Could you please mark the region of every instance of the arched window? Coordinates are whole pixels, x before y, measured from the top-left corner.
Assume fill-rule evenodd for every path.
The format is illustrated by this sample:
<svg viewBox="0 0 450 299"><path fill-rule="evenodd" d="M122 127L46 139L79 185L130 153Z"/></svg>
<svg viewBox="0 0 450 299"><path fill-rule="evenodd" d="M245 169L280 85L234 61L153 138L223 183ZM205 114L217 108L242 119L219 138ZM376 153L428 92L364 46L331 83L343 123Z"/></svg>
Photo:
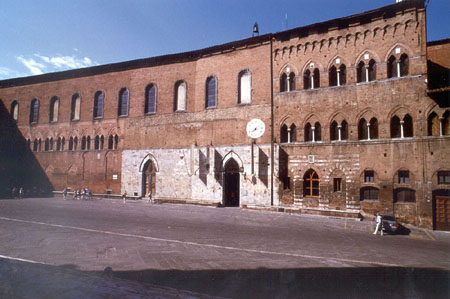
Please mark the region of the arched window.
<svg viewBox="0 0 450 299"><path fill-rule="evenodd" d="M401 129L400 120L397 116L393 116L390 123L390 128L391 138L400 138L401 136Z"/></svg>
<svg viewBox="0 0 450 299"><path fill-rule="evenodd" d="M53 138L50 138L49 149L51 151L53 151L54 142Z"/></svg>
<svg viewBox="0 0 450 299"><path fill-rule="evenodd" d="M312 127L310 123L309 122L305 125L304 132L304 140L305 142L309 142L312 141Z"/></svg>
<svg viewBox="0 0 450 299"><path fill-rule="evenodd" d="M36 138L33 143L33 152L37 152L38 150L38 141Z"/></svg>
<svg viewBox="0 0 450 299"><path fill-rule="evenodd" d="M90 150L91 138L90 136L87 136L86 141L86 150Z"/></svg>
<svg viewBox="0 0 450 299"><path fill-rule="evenodd" d="M288 80L288 91L295 91L296 87L295 82L295 73L291 72L289 75Z"/></svg>
<svg viewBox="0 0 450 299"><path fill-rule="evenodd" d="M407 54L405 53L401 55L399 65L400 63L399 69L400 67L400 76L407 76L409 73L409 59Z"/></svg>
<svg viewBox="0 0 450 299"><path fill-rule="evenodd" d="M65 137L62 137L61 143L61 147L60 150L63 151L65 150Z"/></svg>
<svg viewBox="0 0 450 299"><path fill-rule="evenodd" d="M76 121L80 120L81 102L81 98L79 94L77 93L76 93L72 96L71 109L71 121Z"/></svg>
<svg viewBox="0 0 450 299"><path fill-rule="evenodd" d="M394 203L412 203L416 202L415 190L407 188L398 188L394 190Z"/></svg>
<svg viewBox="0 0 450 299"><path fill-rule="evenodd" d="M440 121L438 115L434 112L430 114L428 118L428 136L440 136Z"/></svg>
<svg viewBox="0 0 450 299"><path fill-rule="evenodd" d="M313 85L311 87L312 89L317 88L321 87L320 86L320 72L318 68L315 68L313 74L313 79L312 81Z"/></svg>
<svg viewBox="0 0 450 299"><path fill-rule="evenodd" d="M31 101L30 112L30 123L36 123L38 122L39 106L39 100L35 98Z"/></svg>
<svg viewBox="0 0 450 299"><path fill-rule="evenodd" d="M341 140L348 140L348 125L346 121L347 120L343 120L341 123Z"/></svg>
<svg viewBox="0 0 450 299"><path fill-rule="evenodd" d="M403 124L402 125L403 129L403 133L404 137L413 137L413 122L412 117L408 114L406 114L403 120Z"/></svg>
<svg viewBox="0 0 450 299"><path fill-rule="evenodd" d="M366 70L365 63L362 61L360 61L357 67L357 81L358 83L365 82L367 81L366 76Z"/></svg>
<svg viewBox="0 0 450 299"><path fill-rule="evenodd" d="M369 61L368 72L368 81L372 81L376 80L376 63L373 59Z"/></svg>
<svg viewBox="0 0 450 299"><path fill-rule="evenodd" d="M96 137L95 135L94 148L95 150L99 150L100 148L100 139L98 135Z"/></svg>
<svg viewBox="0 0 450 299"><path fill-rule="evenodd" d="M183 81L177 81L175 85L174 102L174 111L186 111L186 104L187 92L186 83Z"/></svg>
<svg viewBox="0 0 450 299"><path fill-rule="evenodd" d="M282 128L281 126L280 135L280 142L283 143L287 143L288 141L288 128L286 124L283 124Z"/></svg>
<svg viewBox="0 0 450 299"><path fill-rule="evenodd" d="M113 148L113 142L114 144L113 140L113 136L111 135L109 135L108 140L108 149L112 150Z"/></svg>
<svg viewBox="0 0 450 299"><path fill-rule="evenodd" d="M105 136L101 135L100 140L100 148L98 149L103 150L104 146L104 137Z"/></svg>
<svg viewBox="0 0 450 299"><path fill-rule="evenodd" d="M284 92L288 90L288 86L287 77L286 73L283 73L280 78L280 92Z"/></svg>
<svg viewBox="0 0 450 299"><path fill-rule="evenodd" d="M78 148L78 138L76 137L74 137L73 144L73 149L75 152Z"/></svg>
<svg viewBox="0 0 450 299"><path fill-rule="evenodd" d="M49 145L50 141L49 138L46 138L45 141L44 151L46 152L49 151L50 146Z"/></svg>
<svg viewBox="0 0 450 299"><path fill-rule="evenodd" d="M118 141L119 143L118 135L115 135L114 138L114 148L115 150L118 149Z"/></svg>
<svg viewBox="0 0 450 299"><path fill-rule="evenodd" d="M309 69L305 70L303 77L304 79L304 89L311 89L312 84L311 77L311 73Z"/></svg>
<svg viewBox="0 0 450 299"><path fill-rule="evenodd" d="M319 190L320 183L319 178L317 174L314 170L310 169L305 173L304 178L304 196L314 197L318 197L320 193Z"/></svg>
<svg viewBox="0 0 450 299"><path fill-rule="evenodd" d="M342 63L338 70L338 86L346 85L346 66L343 64Z"/></svg>
<svg viewBox="0 0 450 299"><path fill-rule="evenodd" d="M379 199L379 189L374 187L365 187L360 189L360 201L368 200L375 201Z"/></svg>
<svg viewBox="0 0 450 299"><path fill-rule="evenodd" d="M450 135L450 110L448 110L444 113L443 118L443 135Z"/></svg>
<svg viewBox="0 0 450 299"><path fill-rule="evenodd" d="M61 151L61 137L58 137L57 141L56 142L56 151Z"/></svg>
<svg viewBox="0 0 450 299"><path fill-rule="evenodd" d="M157 90L155 85L154 84L150 84L146 87L145 94L145 103L144 112L147 114L155 113L156 111L156 102Z"/></svg>
<svg viewBox="0 0 450 299"><path fill-rule="evenodd" d="M242 70L238 75L238 104L251 104L252 96L252 76L250 71L248 70Z"/></svg>
<svg viewBox="0 0 450 299"><path fill-rule="evenodd" d="M296 134L297 134L296 130L296 126L297 125L293 124L290 127L290 132L289 136L290 138L290 142L296 142Z"/></svg>
<svg viewBox="0 0 450 299"><path fill-rule="evenodd" d="M10 111L12 118L16 121L18 121L19 106L17 101L13 101L11 104L11 108Z"/></svg>
<svg viewBox="0 0 450 299"><path fill-rule="evenodd" d="M49 122L56 122L58 121L59 109L59 100L57 96L53 96L50 101L50 109L49 118Z"/></svg>
<svg viewBox="0 0 450 299"><path fill-rule="evenodd" d="M358 125L358 140L364 140L368 139L368 135L367 122L363 117L359 122Z"/></svg>
<svg viewBox="0 0 450 299"><path fill-rule="evenodd" d="M213 76L209 76L206 81L206 86L205 91L206 89L205 100L205 108L209 108L216 107L217 105L217 82L215 77Z"/></svg>
<svg viewBox="0 0 450 299"><path fill-rule="evenodd" d="M86 136L83 136L81 140L81 150L86 150Z"/></svg>
<svg viewBox="0 0 450 299"><path fill-rule="evenodd" d="M397 63L394 55L390 56L387 62L387 77L390 78L394 78L398 77L397 72Z"/></svg>
<svg viewBox="0 0 450 299"><path fill-rule="evenodd" d="M338 86L337 81L337 70L336 66L333 65L329 70L329 86Z"/></svg>
<svg viewBox="0 0 450 299"><path fill-rule="evenodd" d="M330 130L330 138L332 141L339 140L339 130L338 125L336 121L334 121L331 123Z"/></svg>
<svg viewBox="0 0 450 299"><path fill-rule="evenodd" d="M122 88L119 92L118 111L118 116L126 116L128 115L129 97L129 90L126 88Z"/></svg>
<svg viewBox="0 0 450 299"><path fill-rule="evenodd" d="M73 150L74 141L72 136L71 138L70 136L69 141L68 150L71 151Z"/></svg>
<svg viewBox="0 0 450 299"><path fill-rule="evenodd" d="M104 104L104 95L103 91L97 91L94 96L94 97L93 118L96 119L103 118Z"/></svg>
<svg viewBox="0 0 450 299"><path fill-rule="evenodd" d="M378 122L376 118L371 118L369 125L370 123L369 129L370 127L368 139L378 139Z"/></svg>
<svg viewBox="0 0 450 299"><path fill-rule="evenodd" d="M321 141L321 126L319 122L317 122L314 124L314 128L313 141Z"/></svg>

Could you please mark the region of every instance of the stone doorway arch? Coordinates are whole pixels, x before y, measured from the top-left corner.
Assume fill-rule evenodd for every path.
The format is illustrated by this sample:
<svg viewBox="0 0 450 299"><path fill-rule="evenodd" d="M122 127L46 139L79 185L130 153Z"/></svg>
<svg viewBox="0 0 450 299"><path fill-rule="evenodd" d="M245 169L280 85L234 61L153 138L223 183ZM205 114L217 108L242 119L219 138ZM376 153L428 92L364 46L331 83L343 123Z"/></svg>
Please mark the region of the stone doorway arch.
<svg viewBox="0 0 450 299"><path fill-rule="evenodd" d="M230 158L225 164L224 169L224 180L223 205L227 207L240 207L240 171L239 173L240 168L238 163L234 158Z"/></svg>
<svg viewBox="0 0 450 299"><path fill-rule="evenodd" d="M150 159L144 163L142 170L142 197L147 197L147 196L150 190L153 197L155 195L156 187L156 167L152 160Z"/></svg>

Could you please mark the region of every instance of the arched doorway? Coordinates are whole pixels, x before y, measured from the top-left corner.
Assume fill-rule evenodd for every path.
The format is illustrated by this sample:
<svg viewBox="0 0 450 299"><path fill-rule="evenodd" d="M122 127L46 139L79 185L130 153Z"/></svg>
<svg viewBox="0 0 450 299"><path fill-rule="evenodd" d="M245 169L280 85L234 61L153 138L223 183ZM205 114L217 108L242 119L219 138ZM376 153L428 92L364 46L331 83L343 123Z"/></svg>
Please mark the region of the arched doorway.
<svg viewBox="0 0 450 299"><path fill-rule="evenodd" d="M239 166L237 162L232 158L226 162L224 169L224 187L223 200L224 206L231 207L239 207L240 203L240 179Z"/></svg>
<svg viewBox="0 0 450 299"><path fill-rule="evenodd" d="M148 160L144 165L142 173L142 197L147 196L150 190L153 196L155 195L156 169L156 168L152 160Z"/></svg>

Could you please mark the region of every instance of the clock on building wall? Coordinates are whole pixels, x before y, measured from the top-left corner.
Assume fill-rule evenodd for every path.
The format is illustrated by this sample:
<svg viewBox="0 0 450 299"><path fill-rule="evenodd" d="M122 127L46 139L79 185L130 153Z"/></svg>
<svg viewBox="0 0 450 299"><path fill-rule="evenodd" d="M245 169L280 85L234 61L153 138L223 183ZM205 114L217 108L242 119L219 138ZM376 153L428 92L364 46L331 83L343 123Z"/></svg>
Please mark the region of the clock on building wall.
<svg viewBox="0 0 450 299"><path fill-rule="evenodd" d="M265 126L264 122L260 119L259 119L256 118L249 121L246 128L247 134L249 137L255 139L260 137L264 134L265 130Z"/></svg>

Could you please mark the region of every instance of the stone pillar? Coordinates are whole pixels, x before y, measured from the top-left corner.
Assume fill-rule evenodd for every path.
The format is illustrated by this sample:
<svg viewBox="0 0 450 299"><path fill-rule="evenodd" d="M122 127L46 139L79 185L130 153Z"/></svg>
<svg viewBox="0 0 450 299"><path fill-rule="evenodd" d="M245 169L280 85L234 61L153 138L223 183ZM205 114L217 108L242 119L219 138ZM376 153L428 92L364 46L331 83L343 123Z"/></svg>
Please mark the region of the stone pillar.
<svg viewBox="0 0 450 299"><path fill-rule="evenodd" d="M338 141L341 141L341 130L342 126L340 125L337 126L338 130Z"/></svg>
<svg viewBox="0 0 450 299"><path fill-rule="evenodd" d="M367 123L367 140L368 140L372 139L370 137L370 123Z"/></svg>
<svg viewBox="0 0 450 299"><path fill-rule="evenodd" d="M310 141L315 142L315 127L313 127L315 126L311 127L312 139L312 140Z"/></svg>
<svg viewBox="0 0 450 299"><path fill-rule="evenodd" d="M402 119L400 122L400 130L401 136L399 137L404 138L404 129L403 124L404 126L404 122Z"/></svg>

